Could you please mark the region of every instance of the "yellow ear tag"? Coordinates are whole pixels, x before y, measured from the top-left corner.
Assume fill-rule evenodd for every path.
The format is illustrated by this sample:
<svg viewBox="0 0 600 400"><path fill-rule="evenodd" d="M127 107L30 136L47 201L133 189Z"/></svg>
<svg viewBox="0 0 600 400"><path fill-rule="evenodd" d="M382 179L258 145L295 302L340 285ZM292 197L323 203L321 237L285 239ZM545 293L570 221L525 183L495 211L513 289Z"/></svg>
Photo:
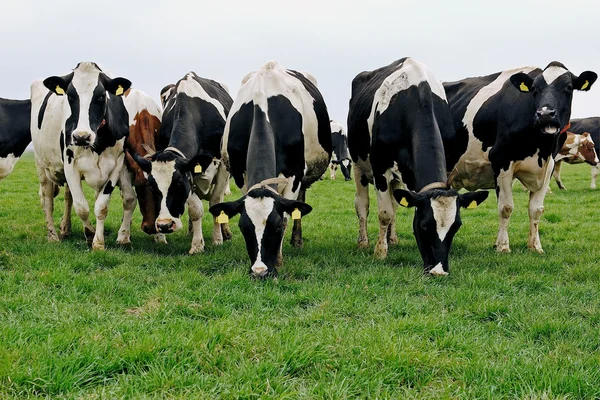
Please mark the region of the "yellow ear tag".
<svg viewBox="0 0 600 400"><path fill-rule="evenodd" d="M202 173L202 168L200 164L197 164L194 168L194 173L198 174Z"/></svg>
<svg viewBox="0 0 600 400"><path fill-rule="evenodd" d="M589 85L589 81L587 79L584 84L581 86L581 90L585 90Z"/></svg>
<svg viewBox="0 0 600 400"><path fill-rule="evenodd" d="M296 208L291 214L291 216L293 220L297 220L301 219L301 212Z"/></svg>
<svg viewBox="0 0 600 400"><path fill-rule="evenodd" d="M118 87L115 93L117 96L121 96L124 92L124 90L122 86L120 85L118 85Z"/></svg>
<svg viewBox="0 0 600 400"><path fill-rule="evenodd" d="M404 207L407 207L409 204L405 197L403 197L399 203L401 205Z"/></svg>
<svg viewBox="0 0 600 400"><path fill-rule="evenodd" d="M476 201L474 200L468 205L467 209L472 209L477 208L478 205Z"/></svg>
<svg viewBox="0 0 600 400"><path fill-rule="evenodd" d="M523 92L528 92L529 90L529 89L525 84L523 81L520 85L519 89Z"/></svg>
<svg viewBox="0 0 600 400"><path fill-rule="evenodd" d="M59 95L64 95L65 93L65 92L58 84L55 89L55 92ZM586 82L587 84L587 81Z"/></svg>
<svg viewBox="0 0 600 400"><path fill-rule="evenodd" d="M228 223L229 221L229 217L223 212L225 211L221 211L220 215L216 218L217 223L221 224Z"/></svg>

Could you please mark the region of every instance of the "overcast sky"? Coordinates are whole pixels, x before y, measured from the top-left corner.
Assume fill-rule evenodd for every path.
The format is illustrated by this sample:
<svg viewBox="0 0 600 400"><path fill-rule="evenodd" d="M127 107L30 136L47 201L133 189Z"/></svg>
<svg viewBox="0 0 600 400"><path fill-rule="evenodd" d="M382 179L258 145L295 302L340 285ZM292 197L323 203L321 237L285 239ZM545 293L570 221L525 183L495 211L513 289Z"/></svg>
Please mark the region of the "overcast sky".
<svg viewBox="0 0 600 400"><path fill-rule="evenodd" d="M346 124L351 79L359 72L379 67L405 56L412 56L427 65L440 80L458 80L466 77L485 75L505 69L528 65L544 67L553 60L561 61L576 75L588 69L600 73L600 6L597 1L485 1L369 0L355 1L307 0L303 1L267 0L234 1L220 0L175 1L131 0L112 1L3 0L0 15L0 96L7 98L28 98L31 81L69 72L80 61L97 61L115 75L129 78L135 87L146 92L158 101L160 88L175 82L191 69L201 76L226 82L234 99L242 77L270 60L275 60L288 68L309 71L317 78L332 118ZM600 81L590 91L575 93L572 117L600 115Z"/></svg>

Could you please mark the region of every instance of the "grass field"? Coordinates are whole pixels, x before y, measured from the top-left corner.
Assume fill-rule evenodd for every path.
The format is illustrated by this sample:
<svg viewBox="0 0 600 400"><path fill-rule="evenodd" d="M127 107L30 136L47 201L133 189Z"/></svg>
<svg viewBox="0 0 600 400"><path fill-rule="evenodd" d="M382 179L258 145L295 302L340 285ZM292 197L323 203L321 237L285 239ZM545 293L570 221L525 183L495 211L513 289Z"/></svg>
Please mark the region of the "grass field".
<svg viewBox="0 0 600 400"><path fill-rule="evenodd" d="M235 217L232 221L234 240L218 248L209 243L203 255L187 256L191 238L181 231L168 237L169 245L157 245L139 229L140 217L136 210L131 248L114 245L122 213L119 194L114 195L107 223L107 251L91 253L86 247L80 222L73 214L73 236L61 243L47 243L32 153L28 153L17 165L12 175L0 183L0 398L274 398L488 398L600 398L600 300L599 191L589 190L589 166L566 166L562 171L567 193L552 184L540 230L546 255L531 254L526 247L528 224L525 192L515 185L515 207L510 228L512 254L496 254L493 245L497 228L495 194L476 210L463 210L463 226L454 240L449 278L436 279L424 276L411 227L412 210L400 208L398 216L399 245L391 247L388 259L379 262L371 256L377 232L375 199L372 195L369 235L372 244L369 250L356 249L357 225L353 204L354 183L327 180L316 183L306 196L314 211L304 219L305 249L291 248L287 230L283 266L278 280L257 281L249 279L247 254ZM55 220L59 223L63 192L56 200ZM204 237L209 238L211 221L204 219Z"/></svg>

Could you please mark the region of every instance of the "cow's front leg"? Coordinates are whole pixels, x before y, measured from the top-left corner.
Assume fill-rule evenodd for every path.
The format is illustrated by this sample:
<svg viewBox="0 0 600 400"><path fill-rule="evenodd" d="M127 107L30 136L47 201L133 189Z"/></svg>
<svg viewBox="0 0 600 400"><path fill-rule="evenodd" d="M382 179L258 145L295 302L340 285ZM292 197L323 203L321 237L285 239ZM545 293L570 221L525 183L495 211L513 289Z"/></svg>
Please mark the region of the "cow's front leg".
<svg viewBox="0 0 600 400"><path fill-rule="evenodd" d="M131 176L127 168L123 167L119 175L119 185L123 208L123 219L118 234L116 242L118 244L130 244L131 242L130 235L131 223L133 215L137 202L135 194L131 180Z"/></svg>
<svg viewBox="0 0 600 400"><path fill-rule="evenodd" d="M219 166L217 174L215 177L216 183L209 200L209 206L211 207L216 204L223 202L226 191L229 187L229 174L226 169L225 165L222 162ZM212 241L214 245L221 245L224 240L230 240L232 236L228 223L219 224L217 221L217 217L213 217L213 222Z"/></svg>
<svg viewBox="0 0 600 400"><path fill-rule="evenodd" d="M63 238L70 236L72 231L71 216L71 212L73 205L73 200L69 186L65 183L64 190L64 212L60 226L60 237Z"/></svg>
<svg viewBox="0 0 600 400"><path fill-rule="evenodd" d="M562 161L557 161L559 162L556 162L553 174L555 180L560 190L566 190L566 187L563 185L560 174L561 171Z"/></svg>
<svg viewBox="0 0 600 400"><path fill-rule="evenodd" d="M291 240L291 244L295 247L301 248L303 247L302 226L301 218L293 219L293 224ZM303 186L300 190L297 200L303 202L305 202L306 189Z"/></svg>
<svg viewBox="0 0 600 400"><path fill-rule="evenodd" d="M508 171L503 170L500 172L496 180L497 189L499 222L498 234L496 242L496 250L499 252L510 252L508 229L511 215L514 209L514 206L512 190L512 182L513 178L512 167Z"/></svg>
<svg viewBox="0 0 600 400"><path fill-rule="evenodd" d="M530 192L529 201L529 211L530 225L528 241L528 248L533 251L540 253L543 253L543 251L539 236L539 223L544 211L544 200L551 177L553 168L554 161L550 158L549 160L543 183L540 189L534 192Z"/></svg>
<svg viewBox="0 0 600 400"><path fill-rule="evenodd" d="M84 232L87 243L91 246L95 231L93 226L89 221L89 207L82 188L81 179L78 171L75 171L71 164L65 164L65 176L70 189L73 201L73 205L76 213L81 220L84 226Z"/></svg>
<svg viewBox="0 0 600 400"><path fill-rule="evenodd" d="M368 186L369 184L365 175L357 164L354 165L354 179L356 190L354 203L356 212L359 222L359 233L357 242L358 248L369 248L369 241L367 231L367 221L369 213L369 199Z"/></svg>
<svg viewBox="0 0 600 400"><path fill-rule="evenodd" d="M592 189L596 189L596 180L598 175L599 169L599 167L597 166L593 166L591 169L591 181L590 188Z"/></svg>
<svg viewBox="0 0 600 400"><path fill-rule="evenodd" d="M39 193L41 207L44 213L47 230L47 238L48 242L57 242L60 240L55 228L53 217L54 205L54 193L57 187L46 175L45 170L39 167L37 168L40 182Z"/></svg>
<svg viewBox="0 0 600 400"><path fill-rule="evenodd" d="M203 252L205 245L202 230L202 219L204 211L202 201L196 194L192 192L188 199L188 212L189 218L192 224L193 235L191 247L188 254L194 254L198 253Z"/></svg>

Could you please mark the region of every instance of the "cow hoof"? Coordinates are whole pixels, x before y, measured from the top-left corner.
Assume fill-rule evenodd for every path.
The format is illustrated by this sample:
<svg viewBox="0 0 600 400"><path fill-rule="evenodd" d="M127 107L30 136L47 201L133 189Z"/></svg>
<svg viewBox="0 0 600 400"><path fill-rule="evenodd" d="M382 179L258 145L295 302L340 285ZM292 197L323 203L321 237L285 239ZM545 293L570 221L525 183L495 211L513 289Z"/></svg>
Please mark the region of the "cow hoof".
<svg viewBox="0 0 600 400"><path fill-rule="evenodd" d="M92 244L92 250L95 251L101 250L105 250L105 247L103 242L98 242L94 241Z"/></svg>
<svg viewBox="0 0 600 400"><path fill-rule="evenodd" d="M304 244L302 239L292 238L290 242L291 245L297 248L303 248Z"/></svg>
<svg viewBox="0 0 600 400"><path fill-rule="evenodd" d="M393 244L394 245L398 244L399 240L398 240L397 236L393 235L394 236L390 236L388 240L389 242L389 244Z"/></svg>
<svg viewBox="0 0 600 400"><path fill-rule="evenodd" d="M213 240L212 244L218 246L223 244L223 240L222 239L220 240Z"/></svg>
<svg viewBox="0 0 600 400"><path fill-rule="evenodd" d="M539 254L544 254L544 250L540 247L541 248L537 248L533 246L528 246L529 250L530 250Z"/></svg>
<svg viewBox="0 0 600 400"><path fill-rule="evenodd" d="M203 245L192 246L190 250L189 249L189 254L191 255L204 252L204 245L202 244Z"/></svg>
<svg viewBox="0 0 600 400"><path fill-rule="evenodd" d="M387 256L387 248L384 247L378 244L375 248L374 255L376 258L382 260L386 258Z"/></svg>
<svg viewBox="0 0 600 400"><path fill-rule="evenodd" d="M369 248L369 243L368 239L366 240L359 240L357 243L358 248L365 249Z"/></svg>
<svg viewBox="0 0 600 400"><path fill-rule="evenodd" d="M119 245L130 245L131 243L130 236L126 236L128 237L122 237L117 238L116 243Z"/></svg>
<svg viewBox="0 0 600 400"><path fill-rule="evenodd" d="M496 251L499 253L510 253L511 251L509 246L507 245L500 245L496 246Z"/></svg>
<svg viewBox="0 0 600 400"><path fill-rule="evenodd" d="M438 264L438 265L430 270L429 273L432 276L437 276L435 277L444 276L448 276L449 274L448 272L444 271L442 266L440 265L442 264Z"/></svg>
<svg viewBox="0 0 600 400"><path fill-rule="evenodd" d="M60 240L59 236L55 233L48 233L47 238L47 239L49 243L60 242Z"/></svg>
<svg viewBox="0 0 600 400"><path fill-rule="evenodd" d="M158 243L167 244L168 244L166 237L166 235L161 233L158 233L154 235L154 242Z"/></svg>

